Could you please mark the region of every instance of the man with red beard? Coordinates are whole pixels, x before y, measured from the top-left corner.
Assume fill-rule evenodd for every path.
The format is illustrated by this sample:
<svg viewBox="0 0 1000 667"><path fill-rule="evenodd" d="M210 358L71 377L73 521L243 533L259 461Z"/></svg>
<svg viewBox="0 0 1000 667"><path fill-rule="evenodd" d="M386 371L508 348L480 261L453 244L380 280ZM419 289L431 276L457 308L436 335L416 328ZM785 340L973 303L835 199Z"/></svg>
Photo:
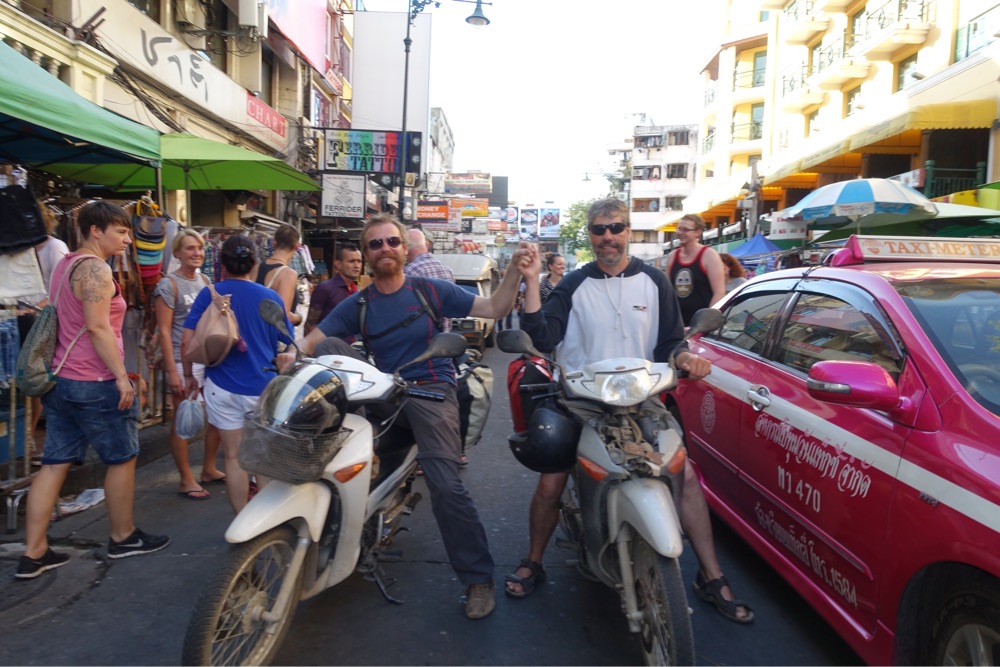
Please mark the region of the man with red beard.
<svg viewBox="0 0 1000 667"><path fill-rule="evenodd" d="M341 302L299 345L305 354L312 354L318 345L328 353L343 353L340 341L325 338L359 336L364 340L380 369L389 373L422 353L440 328L440 319L432 317L418 295L417 290L438 317L475 317L501 319L511 308L520 278L519 265L530 265L538 252L528 243L514 252L507 275L490 298L475 295L446 280L405 276L403 269L407 259L407 229L392 216L382 213L369 219L361 231L361 246L374 277L371 286ZM408 400L396 424L410 430L418 445L418 458L431 496L432 506L452 567L461 582L467 586L466 617L477 620L490 614L495 608L494 564L478 512L459 474L461 450L455 369L451 359L433 359L404 369L400 375L410 384L419 384L421 389L445 395L445 401ZM361 299L366 299L363 327L361 321Z"/></svg>
<svg viewBox="0 0 1000 667"><path fill-rule="evenodd" d="M677 367L689 372L690 381L700 380L711 372L711 362L692 354L683 342L683 325L679 302L664 273L627 254L631 231L627 206L617 199L596 200L586 212L590 241L596 261L566 275L553 289L543 308L540 300L539 263L520 267L526 286L524 312L520 325L540 351L553 351L566 374L580 370L584 365L612 357L636 357L664 363L676 352ZM694 584L695 592L731 621L750 623L754 616L750 606L736 599L716 557L708 508L697 477L690 463L686 463L682 500L679 512L682 526L690 541L701 567ZM560 500L568 479L568 472L542 474L531 502L529 518L530 553L507 578L505 593L513 597L525 597L546 577L541 558L559 519Z"/></svg>

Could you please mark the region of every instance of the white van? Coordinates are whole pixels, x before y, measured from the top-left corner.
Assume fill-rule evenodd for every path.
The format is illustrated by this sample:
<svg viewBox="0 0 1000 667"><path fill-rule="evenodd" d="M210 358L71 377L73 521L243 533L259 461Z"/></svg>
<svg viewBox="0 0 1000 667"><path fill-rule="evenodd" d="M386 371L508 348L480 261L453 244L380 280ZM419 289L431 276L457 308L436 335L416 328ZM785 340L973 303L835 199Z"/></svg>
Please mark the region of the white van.
<svg viewBox="0 0 1000 667"><path fill-rule="evenodd" d="M466 254L434 254L435 257L452 270L457 284L478 296L489 298L499 283L499 267L494 259L482 255ZM482 352L487 347L494 347L496 339L496 320L471 317L452 319L452 331L464 335L470 347L474 347Z"/></svg>

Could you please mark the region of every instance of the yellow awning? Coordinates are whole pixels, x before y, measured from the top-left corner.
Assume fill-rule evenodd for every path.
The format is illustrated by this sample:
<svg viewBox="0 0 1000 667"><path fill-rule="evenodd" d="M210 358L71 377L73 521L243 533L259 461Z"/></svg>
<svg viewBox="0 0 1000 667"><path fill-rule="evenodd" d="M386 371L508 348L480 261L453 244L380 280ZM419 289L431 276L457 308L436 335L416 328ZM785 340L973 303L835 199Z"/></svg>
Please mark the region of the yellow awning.
<svg viewBox="0 0 1000 667"><path fill-rule="evenodd" d="M677 213L666 218L662 224L656 228L656 231L665 232L675 232L680 219L685 214L682 212L677 212Z"/></svg>
<svg viewBox="0 0 1000 667"><path fill-rule="evenodd" d="M769 185L786 177L801 172L801 160L794 160L785 164L771 172L764 175L763 181L764 185Z"/></svg>
<svg viewBox="0 0 1000 667"><path fill-rule="evenodd" d="M986 99L960 102L921 105L857 133L850 141L850 150L857 150L910 130L957 129L990 128L997 118L997 99Z"/></svg>

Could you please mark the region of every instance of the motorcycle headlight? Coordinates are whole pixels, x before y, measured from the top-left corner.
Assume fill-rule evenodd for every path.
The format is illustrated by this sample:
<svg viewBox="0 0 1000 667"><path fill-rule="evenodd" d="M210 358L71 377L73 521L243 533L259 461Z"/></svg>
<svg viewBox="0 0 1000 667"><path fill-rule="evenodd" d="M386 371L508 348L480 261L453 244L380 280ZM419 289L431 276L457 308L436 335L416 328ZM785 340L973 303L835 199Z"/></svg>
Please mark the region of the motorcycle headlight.
<svg viewBox="0 0 1000 667"><path fill-rule="evenodd" d="M644 401L659 380L659 374L650 374L646 369L639 369L626 373L601 373L595 374L593 382L585 382L584 385L599 396L601 401L609 405L624 406L630 406Z"/></svg>

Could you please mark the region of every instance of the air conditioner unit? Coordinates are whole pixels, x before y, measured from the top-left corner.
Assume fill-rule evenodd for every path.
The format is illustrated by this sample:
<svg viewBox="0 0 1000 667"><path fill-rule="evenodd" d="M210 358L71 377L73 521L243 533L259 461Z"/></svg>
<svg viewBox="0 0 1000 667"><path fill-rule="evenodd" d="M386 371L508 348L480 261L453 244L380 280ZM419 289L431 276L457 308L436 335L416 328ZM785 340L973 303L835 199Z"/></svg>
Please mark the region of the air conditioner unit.
<svg viewBox="0 0 1000 667"><path fill-rule="evenodd" d="M616 195L618 200L623 201L627 201L628 197L628 193L624 192L621 192Z"/></svg>
<svg viewBox="0 0 1000 667"><path fill-rule="evenodd" d="M249 28L255 31L258 36L262 38L266 38L268 33L268 24L267 3L260 0L239 0L238 11L238 22L240 27Z"/></svg>

